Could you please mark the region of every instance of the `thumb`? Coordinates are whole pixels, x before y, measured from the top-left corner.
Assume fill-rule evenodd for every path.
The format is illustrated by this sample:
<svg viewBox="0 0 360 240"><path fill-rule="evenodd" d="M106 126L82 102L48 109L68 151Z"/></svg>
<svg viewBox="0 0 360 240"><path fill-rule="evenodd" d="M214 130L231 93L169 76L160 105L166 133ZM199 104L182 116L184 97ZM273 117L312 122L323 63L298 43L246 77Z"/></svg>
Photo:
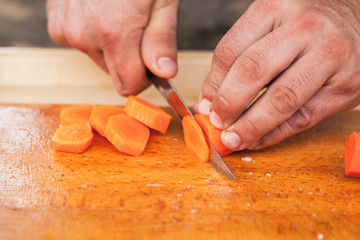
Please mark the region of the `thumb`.
<svg viewBox="0 0 360 240"><path fill-rule="evenodd" d="M142 42L142 55L145 65L156 75L165 78L170 78L175 76L177 72L177 55L176 38L177 14L178 0L155 0L150 17L149 22L144 32Z"/></svg>

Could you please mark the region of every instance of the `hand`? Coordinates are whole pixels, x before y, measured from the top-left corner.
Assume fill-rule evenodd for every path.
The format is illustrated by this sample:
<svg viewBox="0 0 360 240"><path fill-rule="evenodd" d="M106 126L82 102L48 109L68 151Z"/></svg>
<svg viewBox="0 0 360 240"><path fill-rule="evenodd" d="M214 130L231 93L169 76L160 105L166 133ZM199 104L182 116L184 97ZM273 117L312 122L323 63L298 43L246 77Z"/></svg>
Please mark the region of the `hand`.
<svg viewBox="0 0 360 240"><path fill-rule="evenodd" d="M356 0L341 1L329 0L256 0L226 34L215 49L211 70L203 86L195 111L209 115L213 125L224 130L222 134L222 143L231 150L258 149L275 144L290 136L313 126L321 120L333 114L353 108L360 103L360 3ZM271 82L270 88L247 110L246 108L264 86Z"/></svg>
<svg viewBox="0 0 360 240"><path fill-rule="evenodd" d="M77 48L87 54L101 67L109 73L118 92L124 96L138 93L149 85L145 75L145 66L160 77L170 78L177 74L176 43L176 16L178 0L92 0L47 0L48 32L52 39L58 44Z"/></svg>

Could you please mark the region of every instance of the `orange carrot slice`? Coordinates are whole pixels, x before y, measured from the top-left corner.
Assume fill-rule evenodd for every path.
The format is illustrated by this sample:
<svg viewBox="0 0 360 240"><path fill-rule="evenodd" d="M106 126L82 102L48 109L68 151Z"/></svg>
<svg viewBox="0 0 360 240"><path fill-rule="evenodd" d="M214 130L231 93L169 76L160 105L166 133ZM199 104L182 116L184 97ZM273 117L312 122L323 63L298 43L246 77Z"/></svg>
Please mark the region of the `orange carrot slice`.
<svg viewBox="0 0 360 240"><path fill-rule="evenodd" d="M95 106L92 111L89 120L90 125L102 136L104 136L105 130L109 117L112 116L117 115L121 113L125 113L122 106L110 105L101 105L99 106Z"/></svg>
<svg viewBox="0 0 360 240"><path fill-rule="evenodd" d="M345 147L344 160L345 174L349 176L360 178L360 133L354 133L349 136L346 148Z"/></svg>
<svg viewBox="0 0 360 240"><path fill-rule="evenodd" d="M148 141L150 135L150 131L148 127L136 120L125 114L118 114L120 115L111 116L108 121L105 131L105 136L119 151L135 156L140 156L144 150Z"/></svg>
<svg viewBox="0 0 360 240"><path fill-rule="evenodd" d="M52 141L56 151L59 151L73 153L81 153L85 151L92 143L93 135L91 126L87 123L83 123L81 124L71 124L60 127L56 130L53 136Z"/></svg>
<svg viewBox="0 0 360 240"><path fill-rule="evenodd" d="M179 106L176 110L180 116L184 116L188 115L188 112L186 108L180 106L184 105L183 104L177 93L173 92L171 92L170 96L168 98L168 102L171 103L172 106Z"/></svg>
<svg viewBox="0 0 360 240"><path fill-rule="evenodd" d="M60 124L63 125L74 124L83 123L87 123L89 120L90 115L92 110L94 106L92 105L72 105L65 107L61 110L60 115Z"/></svg>
<svg viewBox="0 0 360 240"><path fill-rule="evenodd" d="M233 152L233 151L228 149L222 144L221 137L222 130L217 128L212 125L209 119L209 116L200 114L195 114L194 116L196 120L202 129L214 146L218 152L222 157L227 155Z"/></svg>
<svg viewBox="0 0 360 240"><path fill-rule="evenodd" d="M162 133L166 132L170 123L172 117L160 108L134 95L128 97L127 101L124 107L124 111L130 116L151 128L158 131Z"/></svg>
<svg viewBox="0 0 360 240"><path fill-rule="evenodd" d="M195 119L188 115L188 116L183 117L182 124L184 133L184 137L187 148L195 155L197 156L199 160L203 162L207 162L209 158L209 149L202 130L198 123L197 123Z"/></svg>

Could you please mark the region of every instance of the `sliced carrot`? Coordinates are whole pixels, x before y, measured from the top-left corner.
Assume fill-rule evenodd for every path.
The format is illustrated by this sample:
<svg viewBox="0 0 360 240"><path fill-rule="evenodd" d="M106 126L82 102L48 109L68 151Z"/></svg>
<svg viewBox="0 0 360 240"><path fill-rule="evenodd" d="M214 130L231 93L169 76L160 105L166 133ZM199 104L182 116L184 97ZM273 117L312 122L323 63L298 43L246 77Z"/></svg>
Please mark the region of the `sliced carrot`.
<svg viewBox="0 0 360 240"><path fill-rule="evenodd" d="M109 117L112 116L117 115L121 113L125 113L122 106L110 105L101 105L99 106L95 106L92 111L89 120L90 125L102 136L104 136L105 130Z"/></svg>
<svg viewBox="0 0 360 240"><path fill-rule="evenodd" d="M92 105L72 105L65 107L61 110L60 115L60 123L61 125L65 125L79 123L85 123L89 122L89 118L92 110L95 107Z"/></svg>
<svg viewBox="0 0 360 240"><path fill-rule="evenodd" d="M170 115L160 108L136 96L131 95L133 96L129 96L125 105L124 110L128 115L132 117L151 128L158 131L162 133L166 132L170 123L171 117Z"/></svg>
<svg viewBox="0 0 360 240"><path fill-rule="evenodd" d="M345 174L349 176L360 178L360 133L354 133L349 136L346 148L345 147L344 160Z"/></svg>
<svg viewBox="0 0 360 240"><path fill-rule="evenodd" d="M136 120L125 114L118 114L120 115L111 116L108 121L105 131L105 136L119 151L135 156L140 156L144 150L148 141L150 135L150 131L148 127Z"/></svg>
<svg viewBox="0 0 360 240"><path fill-rule="evenodd" d="M182 102L177 93L173 92L171 92L170 96L168 98L168 102L171 103L171 106L175 106L175 109L178 114L183 117L184 116L189 114L188 111Z"/></svg>
<svg viewBox="0 0 360 240"><path fill-rule="evenodd" d="M221 137L222 130L217 128L212 125L209 119L209 116L200 114L195 114L195 118L198 123L202 129L214 146L218 152L222 157L227 155L233 152L233 151L228 149L222 144Z"/></svg>
<svg viewBox="0 0 360 240"><path fill-rule="evenodd" d="M184 133L184 137L187 148L203 162L207 162L209 158L209 149L205 138L203 132L201 128L194 118L193 119L190 115L186 115L188 116L183 117L182 124Z"/></svg>
<svg viewBox="0 0 360 240"><path fill-rule="evenodd" d="M92 143L93 135L91 126L87 123L83 123L81 124L71 124L60 127L56 130L53 136L52 141L56 151L59 151L73 153L81 153L87 149Z"/></svg>

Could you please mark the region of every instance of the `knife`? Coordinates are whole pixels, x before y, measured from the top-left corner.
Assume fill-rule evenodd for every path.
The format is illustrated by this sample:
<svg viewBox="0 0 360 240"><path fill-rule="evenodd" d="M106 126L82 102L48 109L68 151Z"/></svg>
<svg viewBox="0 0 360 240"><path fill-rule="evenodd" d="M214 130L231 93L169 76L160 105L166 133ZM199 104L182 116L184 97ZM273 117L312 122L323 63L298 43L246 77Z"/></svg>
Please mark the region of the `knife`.
<svg viewBox="0 0 360 240"><path fill-rule="evenodd" d="M194 116L191 111L182 98L170 80L156 76L151 72L147 69L147 76L152 82L157 89L166 100L175 114L181 121L184 116L189 115L194 118ZM210 156L209 161L216 170L225 176L230 179L236 179L231 171L217 151L214 146L209 139L206 134L204 134L205 138L210 144Z"/></svg>

